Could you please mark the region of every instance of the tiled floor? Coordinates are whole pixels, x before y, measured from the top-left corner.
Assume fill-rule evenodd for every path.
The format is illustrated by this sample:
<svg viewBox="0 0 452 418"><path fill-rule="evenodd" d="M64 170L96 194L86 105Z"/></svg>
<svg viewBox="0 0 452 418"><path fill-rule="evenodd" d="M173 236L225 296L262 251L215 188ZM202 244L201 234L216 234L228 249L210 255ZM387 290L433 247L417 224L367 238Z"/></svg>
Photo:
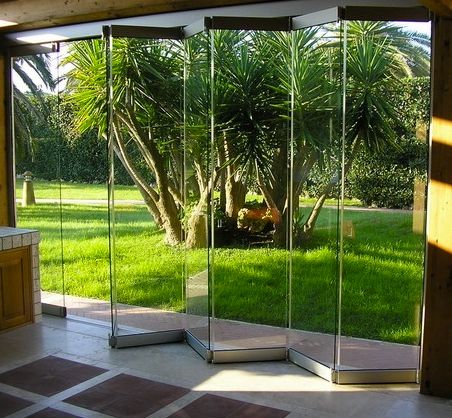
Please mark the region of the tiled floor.
<svg viewBox="0 0 452 418"><path fill-rule="evenodd" d="M9 415L15 412L25 408L31 405L32 403L28 401L15 396L9 395L5 393L0 392L0 417L4 417Z"/></svg>
<svg viewBox="0 0 452 418"><path fill-rule="evenodd" d="M78 417L75 415L64 412L63 411L51 408L46 408L44 409L31 415L30 416L30 417L41 418L69 418Z"/></svg>
<svg viewBox="0 0 452 418"><path fill-rule="evenodd" d="M0 382L12 386L48 397L92 378L107 371L104 369L53 356L49 356L1 374L0 375Z"/></svg>
<svg viewBox="0 0 452 418"><path fill-rule="evenodd" d="M218 418L229 417L239 417L282 418L287 416L288 412L264 406L249 403L219 396L210 394L205 394L179 411L171 415L172 418L184 418L188 417L207 418L214 417Z"/></svg>
<svg viewBox="0 0 452 418"><path fill-rule="evenodd" d="M123 349L110 349L107 344L108 328L73 320L45 317L43 323L28 326L0 334L0 417L9 416L16 418L31 416L40 417L145 417L162 418L167 417L220 418L224 417L245 418L295 417L336 418L344 417L357 418L443 418L452 418L452 401L420 395L418 385L339 386L329 383L290 363L278 362L215 365L204 362L193 350L183 343Z"/></svg>
<svg viewBox="0 0 452 418"><path fill-rule="evenodd" d="M155 412L187 394L190 391L187 389L138 377L125 374L121 374L112 378L67 399L64 401L71 404L88 409L101 412L108 415L123 417L145 417Z"/></svg>
<svg viewBox="0 0 452 418"><path fill-rule="evenodd" d="M20 397L25 394L10 395L0 390L0 416L4 417L16 412L22 416L53 417L89 416L95 411L107 416L122 418L144 418L149 416L188 394L189 389L123 373L121 373L85 389L79 386L79 392L62 400L57 408L73 405L77 407L80 415L53 408L45 408L29 415L38 405ZM109 371L105 369L55 356L48 356L15 368L0 374L0 383L10 390L19 389L47 397L46 402L52 401L52 396L69 389L76 390L77 386ZM289 411L258 405L211 394L207 394L195 400L177 412L172 416L197 418L210 417L232 417L239 418L256 417L281 418L288 415Z"/></svg>

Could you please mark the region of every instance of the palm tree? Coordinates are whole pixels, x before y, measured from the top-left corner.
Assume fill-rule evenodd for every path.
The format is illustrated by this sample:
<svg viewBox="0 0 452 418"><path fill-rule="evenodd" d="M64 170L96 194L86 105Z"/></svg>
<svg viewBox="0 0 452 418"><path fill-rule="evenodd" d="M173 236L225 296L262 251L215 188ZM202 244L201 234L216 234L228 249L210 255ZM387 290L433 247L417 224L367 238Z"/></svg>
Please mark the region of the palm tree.
<svg viewBox="0 0 452 418"><path fill-rule="evenodd" d="M282 246L290 208L290 189L296 208L303 187L314 166L325 167L337 165L336 149L341 139L341 132L338 128L342 76L339 35L323 27L302 30L292 34L245 31L214 31L212 51L208 35L199 34L182 44L174 41L114 39L112 60L113 106L112 124L115 153L134 181L156 223L165 230L167 243L175 244L185 237L189 247L204 247L207 235L206 212L214 190L220 190L220 202L228 216L234 220L252 182L257 185L266 203L280 221L276 225L275 241ZM400 78L423 72L428 59L423 36L414 37L387 23L350 22L348 34L346 107L346 173L361 146L377 152L396 141L395 126L399 118L387 91L394 88ZM106 136L107 126L105 100L105 45L99 41L73 43L67 61L74 65L68 76L68 97L78 109L79 128L97 127L102 136ZM326 184L304 226L305 237L311 235L326 196L338 185L339 177L335 173ZM185 75L185 142L182 141L182 67ZM143 173L136 163L136 155L146 163L148 173ZM212 143L209 118L212 114L215 122ZM293 144L287 134L292 119ZM211 80L211 57L214 63L214 76ZM156 184L148 184L149 172ZM415 52L420 58L413 59Z"/></svg>
<svg viewBox="0 0 452 418"><path fill-rule="evenodd" d="M332 144L330 125L336 108L338 81L338 69L337 55L333 54L326 37L327 33L321 27L315 27L293 32L290 48L286 48L286 57L276 65L280 81L273 84L281 87L286 97L290 97L292 101L291 117L292 129L292 147L290 152L288 141L280 149L279 156L273 161L272 172L277 174L272 184L268 184L260 189L270 191L271 199L266 198L272 208L278 212L281 218L281 228L277 224L274 238L276 244L281 246L285 244L285 228L289 220L289 211L294 212L298 206L302 188L309 176L314 165L323 165L327 159L326 155ZM288 168L286 161L292 159L292 176L287 172ZM281 182L285 177L288 185L281 187ZM288 72L284 67L290 68Z"/></svg>
<svg viewBox="0 0 452 418"><path fill-rule="evenodd" d="M113 146L116 155L131 177L141 194L155 222L165 230L167 243L173 244L180 243L182 227L180 213L183 202L181 183L182 175L181 104L182 92L182 48L178 42L118 38L113 42L112 64L113 112L111 119ZM84 41L71 44L66 62L72 63L73 67L67 74L67 83L68 99L77 107L77 121L81 131L91 128L97 127L101 136L106 137L107 127L106 111L105 60L105 44L100 41ZM135 155L145 163L147 172L142 171ZM150 173L156 184L152 186L147 180Z"/></svg>
<svg viewBox="0 0 452 418"><path fill-rule="evenodd" d="M408 30L400 25L389 22L375 21L350 21L345 23L347 24L347 39L353 43L360 39L367 38L371 38L385 42L387 52L392 54L399 65L401 70L400 74L414 76L428 76L430 73L430 36L419 32Z"/></svg>
<svg viewBox="0 0 452 418"><path fill-rule="evenodd" d="M345 117L345 133L344 144L346 157L343 175L347 175L360 148L364 148L373 153L383 152L387 147L397 145L397 128L404 120L403 114L397 113L393 94L388 93L398 90L404 78L429 74L429 39L426 35L405 31L402 27L386 22L372 22L354 21L347 23L346 91ZM304 225L304 233L307 238L312 234L322 206L334 187L338 187L340 177L337 171L324 186ZM332 32L332 38L341 39L342 33Z"/></svg>
<svg viewBox="0 0 452 418"><path fill-rule="evenodd" d="M220 165L224 165L225 181L225 213L235 223L239 209L243 207L248 186L258 174L266 178L272 175L271 168L275 150L286 137L281 128L287 124L287 120L279 114L280 109L275 105L279 102L287 102L283 92L273 88L278 79L275 73L275 62L280 60L284 50L277 42L272 44L267 40L271 35L266 33L246 31L220 31L215 34L215 69L214 86L216 104L214 110L216 132L216 146ZM288 35L281 35L282 42L288 47Z"/></svg>
<svg viewBox="0 0 452 418"><path fill-rule="evenodd" d="M54 79L50 68L51 64L49 55L43 54L39 55L33 55L14 58L12 66L13 72L13 77L19 77L23 85L20 89L16 82L13 87L14 107L14 125L15 139L16 159L19 160L28 156L33 156L33 147L34 137L32 131L32 127L36 120L44 121L49 114L49 111L44 97L45 93L36 85L36 80L40 80L48 90L53 90L56 83Z"/></svg>

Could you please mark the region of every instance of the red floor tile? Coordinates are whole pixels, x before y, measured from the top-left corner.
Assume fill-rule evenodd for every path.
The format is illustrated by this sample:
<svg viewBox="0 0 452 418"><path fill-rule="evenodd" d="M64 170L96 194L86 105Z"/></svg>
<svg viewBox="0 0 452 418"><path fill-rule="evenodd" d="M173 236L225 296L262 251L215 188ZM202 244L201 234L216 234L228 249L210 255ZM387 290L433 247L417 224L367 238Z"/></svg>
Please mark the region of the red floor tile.
<svg viewBox="0 0 452 418"><path fill-rule="evenodd" d="M106 370L101 368L88 365L52 356L49 356L4 373L0 375L0 382L12 386L45 396L51 396L92 378L105 372Z"/></svg>
<svg viewBox="0 0 452 418"><path fill-rule="evenodd" d="M0 392L0 417L5 417L15 412L25 408L33 404L32 402L4 393Z"/></svg>
<svg viewBox="0 0 452 418"><path fill-rule="evenodd" d="M29 416L29 417L38 418L77 418L77 416L72 414L61 411L51 408L47 408L34 414Z"/></svg>
<svg viewBox="0 0 452 418"><path fill-rule="evenodd" d="M125 374L121 374L69 398L63 401L74 405L120 418L141 418L153 413L188 393L190 391L180 387L169 385Z"/></svg>
<svg viewBox="0 0 452 418"><path fill-rule="evenodd" d="M171 415L172 418L282 418L288 415L289 412L277 409L240 401L216 395L206 394L189 404L179 411Z"/></svg>

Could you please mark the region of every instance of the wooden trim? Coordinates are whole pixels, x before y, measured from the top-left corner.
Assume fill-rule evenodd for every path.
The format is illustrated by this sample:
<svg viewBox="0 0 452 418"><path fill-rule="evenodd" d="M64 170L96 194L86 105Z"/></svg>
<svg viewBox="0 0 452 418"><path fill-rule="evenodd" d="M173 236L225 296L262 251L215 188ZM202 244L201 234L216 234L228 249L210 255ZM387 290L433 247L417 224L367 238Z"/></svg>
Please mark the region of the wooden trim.
<svg viewBox="0 0 452 418"><path fill-rule="evenodd" d="M452 328L451 324L452 304L452 138L452 18L435 18L433 29L432 112L430 149L430 167L427 218L427 251L423 342L421 376L421 393L452 398Z"/></svg>
<svg viewBox="0 0 452 418"><path fill-rule="evenodd" d="M450 0L421 0L421 2L424 6L428 8L437 15L440 16L447 16L451 17L452 15L452 1Z"/></svg>
<svg viewBox="0 0 452 418"><path fill-rule="evenodd" d="M1 4L2 19L18 24L14 26L0 28L0 32L20 31L86 22L129 17L142 16L153 14L228 6L261 3L269 2L273 0L199 0L195 2L186 0L156 0L144 2L137 0L99 0L95 1L87 0L16 0Z"/></svg>
<svg viewBox="0 0 452 418"><path fill-rule="evenodd" d="M9 53L5 56L4 71L4 78L5 82L4 93L5 100L4 101L5 110L4 119L5 117L4 126L6 149L7 185L8 207L8 226L12 227L16 227L16 193L15 188L16 182L15 159L15 150L14 129L13 114L14 116L13 99L12 64L12 59Z"/></svg>

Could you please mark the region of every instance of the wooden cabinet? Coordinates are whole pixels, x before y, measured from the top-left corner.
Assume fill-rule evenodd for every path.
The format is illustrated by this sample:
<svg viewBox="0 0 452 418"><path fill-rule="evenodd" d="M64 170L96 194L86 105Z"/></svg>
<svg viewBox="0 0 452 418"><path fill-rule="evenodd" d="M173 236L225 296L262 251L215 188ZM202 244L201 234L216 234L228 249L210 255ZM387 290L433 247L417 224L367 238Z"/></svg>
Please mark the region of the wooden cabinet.
<svg viewBox="0 0 452 418"><path fill-rule="evenodd" d="M33 317L32 285L31 262L31 249L29 246L12 249L0 252L0 330L2 330L31 322Z"/></svg>

